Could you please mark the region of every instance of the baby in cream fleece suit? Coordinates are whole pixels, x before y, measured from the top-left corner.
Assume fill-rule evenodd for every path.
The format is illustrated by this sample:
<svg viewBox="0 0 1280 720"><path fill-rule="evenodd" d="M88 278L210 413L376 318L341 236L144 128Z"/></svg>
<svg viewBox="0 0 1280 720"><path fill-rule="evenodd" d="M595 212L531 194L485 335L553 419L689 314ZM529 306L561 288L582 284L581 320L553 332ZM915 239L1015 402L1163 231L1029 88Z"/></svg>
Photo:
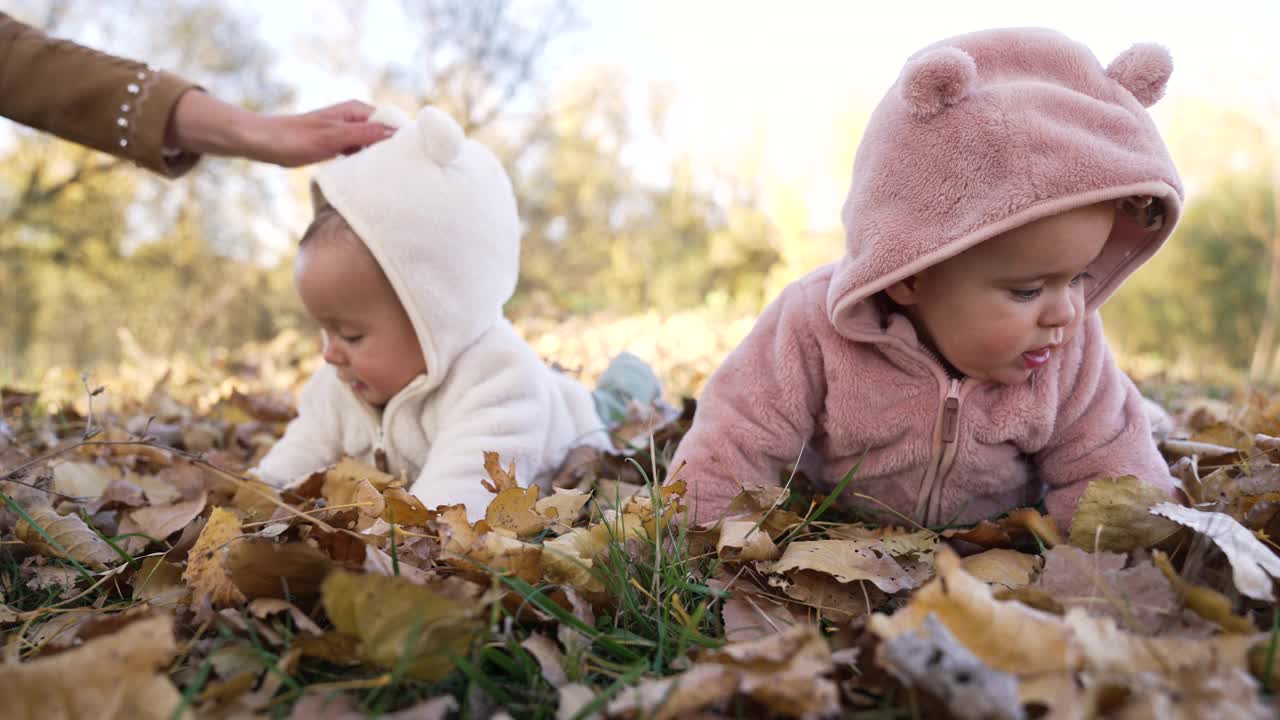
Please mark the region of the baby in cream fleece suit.
<svg viewBox="0 0 1280 720"><path fill-rule="evenodd" d="M348 455L369 463L383 459L391 472L414 478L409 490L429 507L464 502L472 520L482 517L492 495L482 487L484 451L496 451L504 463L515 460L518 480L525 485L550 476L574 445L608 446L608 437L590 392L578 382L547 367L503 316L502 307L514 291L518 274L520 227L512 185L498 160L485 146L466 137L454 119L428 106L413 120L384 107L373 118L399 129L392 138L353 155L330 162L314 177L315 216L302 241L295 267L295 282L307 310L323 329L325 365L309 379L301 393L298 417L255 470L263 480L283 486ZM661 390L648 367L625 353L617 362L643 368L651 382L640 391L642 403L656 399Z"/></svg>

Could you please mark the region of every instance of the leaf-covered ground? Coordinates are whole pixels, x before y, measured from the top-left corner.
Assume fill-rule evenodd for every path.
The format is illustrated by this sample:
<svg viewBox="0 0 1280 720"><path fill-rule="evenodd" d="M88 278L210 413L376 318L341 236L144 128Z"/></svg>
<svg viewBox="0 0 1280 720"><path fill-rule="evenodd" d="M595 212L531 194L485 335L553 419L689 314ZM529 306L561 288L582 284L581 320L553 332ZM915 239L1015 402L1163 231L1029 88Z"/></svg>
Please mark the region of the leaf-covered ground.
<svg viewBox="0 0 1280 720"><path fill-rule="evenodd" d="M1188 405L1181 431L1163 445L1192 507L1163 504L1128 477L1092 484L1066 539L1033 507L971 527L876 526L840 517L827 499L793 487L740 495L729 519L714 528L689 528L681 518L682 484L657 489L693 408L654 430L636 422L621 429L618 453L575 452L549 491L517 487L518 469L491 455L476 478L495 494L486 518L472 526L460 507L425 508L406 492L404 480L348 460L284 492L243 475L279 435L293 410L272 396L235 391L233 363L197 393L171 377L107 412L91 384L78 411L8 387L0 391L0 693L7 718L449 717L612 718L652 717L1270 718L1280 706L1270 690L1280 682L1273 577L1280 576L1280 407L1260 396Z"/></svg>

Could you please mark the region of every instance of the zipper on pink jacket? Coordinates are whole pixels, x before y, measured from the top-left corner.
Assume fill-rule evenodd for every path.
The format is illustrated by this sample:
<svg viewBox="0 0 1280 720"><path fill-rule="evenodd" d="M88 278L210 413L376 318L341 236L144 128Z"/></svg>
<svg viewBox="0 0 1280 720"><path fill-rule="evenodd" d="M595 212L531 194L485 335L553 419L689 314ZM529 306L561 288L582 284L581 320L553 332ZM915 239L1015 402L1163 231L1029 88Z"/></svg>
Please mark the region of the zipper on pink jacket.
<svg viewBox="0 0 1280 720"><path fill-rule="evenodd" d="M958 445L957 441L959 420L959 412L963 379L955 378L947 378L948 384L939 419L938 439L921 486L915 515L925 525L937 523L941 513L941 496L945 478L954 462Z"/></svg>

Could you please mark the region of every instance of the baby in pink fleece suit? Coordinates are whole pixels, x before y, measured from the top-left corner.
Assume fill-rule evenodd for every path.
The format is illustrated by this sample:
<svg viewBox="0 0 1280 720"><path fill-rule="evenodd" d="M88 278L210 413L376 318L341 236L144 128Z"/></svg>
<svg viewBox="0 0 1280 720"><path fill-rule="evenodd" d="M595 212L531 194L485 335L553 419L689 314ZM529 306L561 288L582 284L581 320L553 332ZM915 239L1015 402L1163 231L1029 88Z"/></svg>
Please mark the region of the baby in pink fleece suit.
<svg viewBox="0 0 1280 720"><path fill-rule="evenodd" d="M766 309L747 338L708 380L692 427L670 466L690 485L686 497L699 523L715 520L742 488L775 484L796 462L822 488L831 488L862 459L840 503L879 511L886 507L928 525L975 521L1044 499L1051 515L1065 529L1089 480L1130 473L1173 494L1173 480L1151 437L1142 397L1117 367L1104 337L1098 306L1167 239L1179 215L1183 192L1176 170L1146 109L1161 97L1171 72L1170 55L1158 45L1135 45L1104 69L1087 48L1055 32L1041 29L999 29L950 38L915 53L873 115L858 150L843 215L847 246L845 258L793 283Z"/></svg>

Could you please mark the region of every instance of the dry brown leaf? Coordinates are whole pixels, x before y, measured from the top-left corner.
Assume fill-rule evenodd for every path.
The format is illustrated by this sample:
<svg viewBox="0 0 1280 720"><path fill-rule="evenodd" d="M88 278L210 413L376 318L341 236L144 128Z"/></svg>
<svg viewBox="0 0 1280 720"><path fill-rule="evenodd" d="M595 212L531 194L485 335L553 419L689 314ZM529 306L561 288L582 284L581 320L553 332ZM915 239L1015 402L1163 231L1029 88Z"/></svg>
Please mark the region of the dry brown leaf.
<svg viewBox="0 0 1280 720"><path fill-rule="evenodd" d="M244 598L293 598L301 602L310 602L319 596L321 585L325 577L337 564L318 549L305 542L277 543L269 540L243 539L233 543L225 555L223 565L225 575L239 592L242 603Z"/></svg>
<svg viewBox="0 0 1280 720"><path fill-rule="evenodd" d="M479 565L484 572L493 571L512 574L532 584L537 584L543 577L543 546L524 542L498 531L491 531L480 537L478 542L465 555L465 564Z"/></svg>
<svg viewBox="0 0 1280 720"><path fill-rule="evenodd" d="M164 607L175 606L186 600L189 590L182 580L182 568L175 564L167 562L161 556L153 556L144 559L133 579L133 599L144 601L154 606Z"/></svg>
<svg viewBox="0 0 1280 720"><path fill-rule="evenodd" d="M739 683L739 673L721 665L698 664L683 673L665 678L641 681L633 686L623 688L607 706L608 716L612 718L643 718L647 720L677 720L696 716L697 711L732 697Z"/></svg>
<svg viewBox="0 0 1280 720"><path fill-rule="evenodd" d="M825 676L834 669L829 647L815 626L798 625L772 635L746 642L731 643L700 658L698 664L720 665L739 673L738 691L776 713L805 718L828 717L839 710L836 684Z"/></svg>
<svg viewBox="0 0 1280 720"><path fill-rule="evenodd" d="M382 492L395 481L394 477L349 457L343 457L338 463L325 471L320 493L332 505L346 505L354 502L356 487L361 481L366 481L377 491Z"/></svg>
<svg viewBox="0 0 1280 720"><path fill-rule="evenodd" d="M1223 551L1232 567L1234 584L1241 593L1255 599L1270 602L1274 600L1273 589L1274 578L1280 578L1280 558L1251 532L1232 517L1223 513L1201 511L1169 503L1163 503L1150 508L1153 515L1163 516L1203 534L1211 540Z"/></svg>
<svg viewBox="0 0 1280 720"><path fill-rule="evenodd" d="M231 500L230 505L242 513L245 521L251 522L271 519L281 504L281 497L279 492L276 488L257 480L248 480L239 484Z"/></svg>
<svg viewBox="0 0 1280 720"><path fill-rule="evenodd" d="M767 532L753 521L737 520L726 520L721 523L720 535L716 548L718 556L723 560L740 562L751 561L766 561L778 559L780 552Z"/></svg>
<svg viewBox="0 0 1280 720"><path fill-rule="evenodd" d="M382 518L388 522L393 522L400 526L424 526L436 516L435 512L426 508L419 499L399 487L389 487L384 494L385 508Z"/></svg>
<svg viewBox="0 0 1280 720"><path fill-rule="evenodd" d="M18 522L14 530L15 536L28 546L43 555L56 558L68 557L89 568L99 570L124 561L115 551L77 515L59 515L50 505L36 505L24 508L31 521L43 531L43 534L24 519ZM59 546L62 551L45 539L45 533Z"/></svg>
<svg viewBox="0 0 1280 720"><path fill-rule="evenodd" d="M122 472L117 468L89 462L69 461L64 460L51 462L50 466L53 473L52 488L61 494L79 498L91 499L100 497L112 481L122 479Z"/></svg>
<svg viewBox="0 0 1280 720"><path fill-rule="evenodd" d="M469 521L465 505L442 506L436 510L436 515L430 523L440 535L441 548L449 553L464 554L475 542L479 535Z"/></svg>
<svg viewBox="0 0 1280 720"><path fill-rule="evenodd" d="M537 632L533 632L519 644L532 655L538 663L544 678L552 688L559 688L568 683L568 678L564 668L564 656L556 642L544 634Z"/></svg>
<svg viewBox="0 0 1280 720"><path fill-rule="evenodd" d="M740 583L732 589L732 595L722 603L722 616L725 639L730 642L737 642L756 639L779 632L795 625L808 622L803 613L795 612L789 603L779 601ZM712 579L707 584L716 589L725 589L725 584Z"/></svg>
<svg viewBox="0 0 1280 720"><path fill-rule="evenodd" d="M590 500L591 494L579 490L560 488L555 488L552 495L537 500L535 504L535 510L545 518L567 525L572 524L577 518L583 507Z"/></svg>
<svg viewBox="0 0 1280 720"><path fill-rule="evenodd" d="M482 479L481 484L490 492L498 494L505 490L520 488L516 479L515 460L511 461L507 469L503 470L498 452L486 451L482 454L484 458L484 467L492 482Z"/></svg>
<svg viewBox="0 0 1280 720"><path fill-rule="evenodd" d="M1166 625L1177 613L1176 601L1172 590L1157 568L1149 563L1143 562L1124 569L1125 556L1113 553L1088 553L1072 546L1057 546L1046 552L1044 569L1037 579L1035 587L1051 596L1063 612L1069 607L1080 607L1092 615L1112 617L1134 632L1145 634L1154 632Z"/></svg>
<svg viewBox="0 0 1280 720"><path fill-rule="evenodd" d="M952 716L960 720L1021 720L1025 717L1018 693L1018 682L1014 675L989 668L967 648L960 643L935 614L928 614L920 631L901 634L879 645L878 658L881 664L909 687L923 688L944 703Z"/></svg>
<svg viewBox="0 0 1280 720"><path fill-rule="evenodd" d="M860 580L870 581L883 591L890 594L915 587L919 584L921 578L909 574L894 560L884 542L879 540L820 540L791 542L777 562L760 564L761 571L772 573L788 573L798 570L811 570L827 574L844 583Z"/></svg>
<svg viewBox="0 0 1280 720"><path fill-rule="evenodd" d="M1090 482L1076 509L1070 528L1070 544L1091 552L1097 550L1121 552L1154 546L1178 531L1178 525L1164 518L1151 515L1148 511L1152 506L1167 501L1168 497L1162 489L1131 476L1107 478Z"/></svg>
<svg viewBox="0 0 1280 720"><path fill-rule="evenodd" d="M1002 520L1005 524L1017 528L1023 528L1035 535L1045 546L1052 547L1064 544L1057 525L1053 519L1032 508L1020 508L1009 513Z"/></svg>
<svg viewBox="0 0 1280 720"><path fill-rule="evenodd" d="M466 657L473 640L484 626L477 618L482 608L461 604L427 587L416 585L400 578L374 575L359 575L338 570L329 576L322 587L324 606L336 630L357 638L359 654L368 661L383 667L401 669L411 677L428 682L440 679L454 669L453 657Z"/></svg>
<svg viewBox="0 0 1280 720"><path fill-rule="evenodd" d="M868 614L885 603L887 596L874 585L865 581L842 583L826 573L808 570L790 572L786 577L772 576L767 579L771 586L780 588L785 595L796 602L812 609L815 615L836 622L847 622L856 617Z"/></svg>
<svg viewBox="0 0 1280 720"><path fill-rule="evenodd" d="M129 511L125 514L141 532L152 538L162 541L170 535L184 528L203 512L207 501L207 494L203 491L197 496L189 500L181 501L171 505L150 506Z"/></svg>
<svg viewBox="0 0 1280 720"><path fill-rule="evenodd" d="M1205 620L1215 623L1227 632L1248 634L1257 631L1251 620L1232 613L1232 601L1215 590L1189 582L1182 578L1173 567L1164 553L1158 551L1153 554L1154 565L1161 571L1184 606Z"/></svg>
<svg viewBox="0 0 1280 720"><path fill-rule="evenodd" d="M977 554L965 557L962 561L962 568L971 575L989 584L1011 589L1029 584L1034 574L1040 569L1041 557L1001 548L993 548Z"/></svg>
<svg viewBox="0 0 1280 720"><path fill-rule="evenodd" d="M517 487L503 489L490 503L486 511L485 520L491 528L510 531L518 536L526 536L536 534L546 527L547 519L535 511L539 490L536 485L525 489Z"/></svg>
<svg viewBox="0 0 1280 720"><path fill-rule="evenodd" d="M1077 668L1080 654L1071 644L1069 631L1059 618L1030 608L1019 603L994 600L989 586L964 571L959 557L948 548L940 548L936 560L938 577L914 593L909 604L890 616L877 613L871 616L868 627L884 641L902 634L919 630L929 613L936 613L939 619L959 641L973 652L988 666L1000 671L1018 674L1062 672Z"/></svg>
<svg viewBox="0 0 1280 720"><path fill-rule="evenodd" d="M4 698L4 716L16 720L73 720L79 718L92 718L104 720L170 720L182 698L163 671L176 652L171 619L167 615L134 621L113 634L96 638L75 649L27 663L0 665L0 697Z"/></svg>
<svg viewBox="0 0 1280 720"><path fill-rule="evenodd" d="M324 631L294 604L278 598L257 598L249 602L248 607L250 614L257 618L262 619L274 614L285 613L289 615L298 629L315 636L321 636Z"/></svg>
<svg viewBox="0 0 1280 720"><path fill-rule="evenodd" d="M239 518L233 512L221 507L215 507L208 521L188 556L188 564L182 578L192 590L193 604L208 600L216 607L242 604L246 598L229 576L226 565L230 547L241 535Z"/></svg>

